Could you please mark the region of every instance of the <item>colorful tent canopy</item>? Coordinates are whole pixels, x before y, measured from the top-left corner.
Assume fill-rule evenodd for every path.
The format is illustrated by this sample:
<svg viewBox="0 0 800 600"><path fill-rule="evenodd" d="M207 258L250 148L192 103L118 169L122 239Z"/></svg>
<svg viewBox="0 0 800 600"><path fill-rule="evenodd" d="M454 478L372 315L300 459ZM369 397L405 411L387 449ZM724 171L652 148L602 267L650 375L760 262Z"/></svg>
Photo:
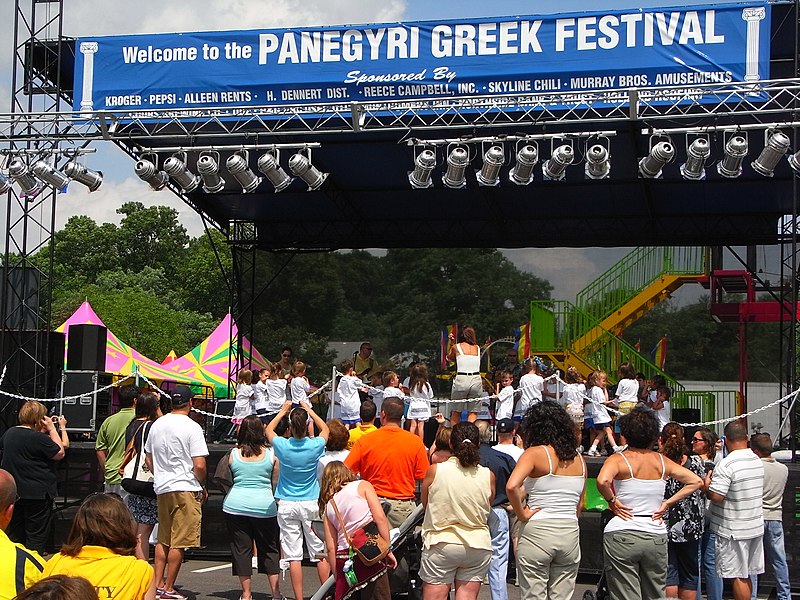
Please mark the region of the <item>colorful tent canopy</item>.
<svg viewBox="0 0 800 600"><path fill-rule="evenodd" d="M207 383L215 386L217 398L228 396L228 373L235 374L242 365L251 365L247 368L257 370L266 367L269 363L262 354L255 349L247 338L243 337L242 350L241 354L237 344L238 328L229 313L209 336L190 352L165 366L168 370L203 380Z"/></svg>
<svg viewBox="0 0 800 600"><path fill-rule="evenodd" d="M177 356L174 350L170 350L169 354L161 361L161 365L166 365L177 359Z"/></svg>
<svg viewBox="0 0 800 600"><path fill-rule="evenodd" d="M111 330L107 330L106 371L123 376L130 375L135 365L138 372L155 381L173 381L195 385L212 386L215 397L228 397L228 375L237 373L241 365L249 365L254 371L266 367L269 363L262 354L255 349L247 338L243 338L241 354L237 345L238 327L228 313L211 334L189 353L166 364L161 364L145 356L120 340ZM67 334L70 326L76 324L90 324L106 326L87 300L56 330Z"/></svg>
<svg viewBox="0 0 800 600"><path fill-rule="evenodd" d="M136 366L136 371L155 382L172 381L194 385L200 385L207 383L202 379L198 379L173 371L168 371L158 363L150 359L120 340L111 330L107 328L106 371L122 376L129 376ZM64 333L67 338L70 325L89 324L106 326L93 309L87 300L56 330ZM65 366L66 364L66 348L65 350Z"/></svg>

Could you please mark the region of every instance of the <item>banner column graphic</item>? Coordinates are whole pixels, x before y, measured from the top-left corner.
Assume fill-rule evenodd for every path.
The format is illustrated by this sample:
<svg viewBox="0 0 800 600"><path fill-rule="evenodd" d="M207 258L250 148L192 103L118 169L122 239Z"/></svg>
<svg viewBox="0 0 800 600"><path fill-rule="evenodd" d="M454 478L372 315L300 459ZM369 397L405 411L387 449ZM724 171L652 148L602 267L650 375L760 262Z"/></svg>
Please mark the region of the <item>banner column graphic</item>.
<svg viewBox="0 0 800 600"><path fill-rule="evenodd" d="M92 100L93 86L94 54L98 51L98 42L80 42L80 52L84 55L83 68L83 77L82 94L80 107L82 112L88 112L93 110L93 98Z"/></svg>

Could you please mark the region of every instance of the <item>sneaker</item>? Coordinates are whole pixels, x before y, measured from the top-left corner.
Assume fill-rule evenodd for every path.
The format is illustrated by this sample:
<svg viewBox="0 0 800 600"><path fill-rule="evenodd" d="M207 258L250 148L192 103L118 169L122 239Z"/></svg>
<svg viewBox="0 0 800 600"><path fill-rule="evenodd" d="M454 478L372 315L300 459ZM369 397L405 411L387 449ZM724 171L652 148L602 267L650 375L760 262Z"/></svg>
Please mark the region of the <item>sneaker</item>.
<svg viewBox="0 0 800 600"><path fill-rule="evenodd" d="M174 590L170 591L163 590L157 597L162 600L188 600L187 597Z"/></svg>
<svg viewBox="0 0 800 600"><path fill-rule="evenodd" d="M613 447L614 454L615 453L620 453L624 451L628 448L627 443L626 445L616 446Z"/></svg>
<svg viewBox="0 0 800 600"><path fill-rule="evenodd" d="M597 457L601 456L600 452L598 451L596 447L591 447L587 454L587 455L591 457Z"/></svg>

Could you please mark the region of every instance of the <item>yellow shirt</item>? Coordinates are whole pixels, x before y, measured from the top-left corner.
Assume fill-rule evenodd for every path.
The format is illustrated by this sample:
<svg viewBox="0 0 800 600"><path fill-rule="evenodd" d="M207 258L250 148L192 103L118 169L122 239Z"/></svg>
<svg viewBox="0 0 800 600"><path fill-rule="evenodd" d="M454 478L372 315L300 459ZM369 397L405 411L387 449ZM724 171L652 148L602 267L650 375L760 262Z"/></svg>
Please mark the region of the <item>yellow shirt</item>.
<svg viewBox="0 0 800 600"><path fill-rule="evenodd" d="M135 557L119 555L104 547L87 545L83 547L78 555L73 557L60 554L54 555L45 566L43 577L58 574L84 577L96 588L100 600L141 600L149 589L154 576L153 568L146 562Z"/></svg>
<svg viewBox="0 0 800 600"><path fill-rule="evenodd" d="M0 530L0 563L3 574L0 578L0 600L12 600L22 591L36 582L43 577L42 572L46 563L37 552L29 550L22 545L11 541L7 536L4 531Z"/></svg>
<svg viewBox="0 0 800 600"><path fill-rule="evenodd" d="M349 430L349 440L346 449L350 450L358 439L369 433L376 431L378 428L373 424L365 426L359 424L356 428Z"/></svg>

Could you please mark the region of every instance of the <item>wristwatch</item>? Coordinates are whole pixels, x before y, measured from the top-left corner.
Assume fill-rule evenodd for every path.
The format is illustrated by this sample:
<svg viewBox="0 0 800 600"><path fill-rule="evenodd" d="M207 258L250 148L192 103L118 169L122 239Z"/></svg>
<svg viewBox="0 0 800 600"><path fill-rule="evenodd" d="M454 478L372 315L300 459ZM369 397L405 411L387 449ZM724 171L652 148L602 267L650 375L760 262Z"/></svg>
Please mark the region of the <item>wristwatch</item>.
<svg viewBox="0 0 800 600"><path fill-rule="evenodd" d="M616 494L615 496L614 496L606 501L608 505L614 504L616 502L617 498Z"/></svg>

